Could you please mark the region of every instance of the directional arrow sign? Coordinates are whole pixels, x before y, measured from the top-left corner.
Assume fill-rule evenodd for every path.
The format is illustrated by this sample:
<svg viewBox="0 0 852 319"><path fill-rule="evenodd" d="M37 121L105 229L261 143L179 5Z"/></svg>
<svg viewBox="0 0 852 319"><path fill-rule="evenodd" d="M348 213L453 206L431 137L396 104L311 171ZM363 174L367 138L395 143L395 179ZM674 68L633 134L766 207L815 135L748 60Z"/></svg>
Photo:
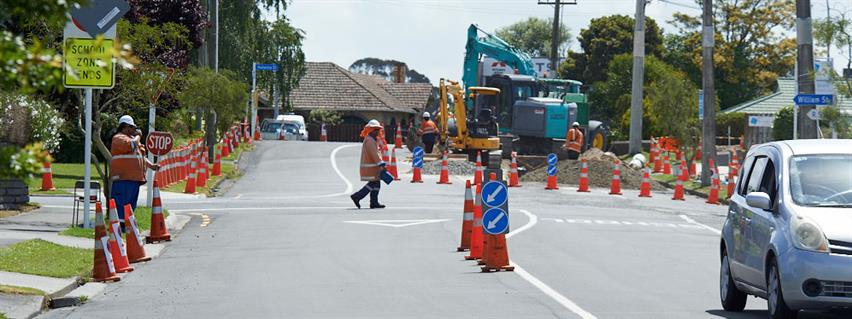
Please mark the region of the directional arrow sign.
<svg viewBox="0 0 852 319"><path fill-rule="evenodd" d="M819 111L816 109L811 109L811 110L807 112L807 116L812 120L819 120L821 117Z"/></svg>
<svg viewBox="0 0 852 319"><path fill-rule="evenodd" d="M487 233L493 235L504 234L508 229L508 215L503 209L494 207L488 210L483 214L483 230Z"/></svg>
<svg viewBox="0 0 852 319"><path fill-rule="evenodd" d="M423 159L418 157L415 157L412 162L412 166L416 168L422 168L423 164Z"/></svg>
<svg viewBox="0 0 852 319"><path fill-rule="evenodd" d="M416 158L422 158L424 155L424 150L423 148L418 146L413 149L413 156Z"/></svg>
<svg viewBox="0 0 852 319"><path fill-rule="evenodd" d="M557 173L557 167L555 166L548 166L547 171L548 176L555 176Z"/></svg>
<svg viewBox="0 0 852 319"><path fill-rule="evenodd" d="M797 105L832 105L834 97L833 95L821 94L799 94L795 96L794 101Z"/></svg>
<svg viewBox="0 0 852 319"><path fill-rule="evenodd" d="M508 196L507 188L502 182L496 181L492 181L485 184L482 189L482 196L481 200L486 205L492 207L502 206L507 200Z"/></svg>
<svg viewBox="0 0 852 319"><path fill-rule="evenodd" d="M558 158L556 154L550 153L547 158L548 165L552 166L557 164Z"/></svg>
<svg viewBox="0 0 852 319"><path fill-rule="evenodd" d="M96 38L98 35L103 34L115 24L125 13L129 11L129 6L125 0L89 0L88 6L76 8L72 7L71 12L72 21L81 29L88 33L92 38Z"/></svg>

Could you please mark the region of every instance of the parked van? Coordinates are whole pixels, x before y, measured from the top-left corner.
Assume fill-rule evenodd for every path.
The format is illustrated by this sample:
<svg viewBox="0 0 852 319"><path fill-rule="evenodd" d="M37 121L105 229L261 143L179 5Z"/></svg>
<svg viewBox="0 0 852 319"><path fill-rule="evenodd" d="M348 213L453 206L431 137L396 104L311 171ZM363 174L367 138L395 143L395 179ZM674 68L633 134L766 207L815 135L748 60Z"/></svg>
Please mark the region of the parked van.
<svg viewBox="0 0 852 319"><path fill-rule="evenodd" d="M283 129L286 140L296 140L307 141L308 137L304 117L299 115L286 114L288 115L280 115L274 119L270 118L262 120L261 127L261 137L265 140L277 140Z"/></svg>

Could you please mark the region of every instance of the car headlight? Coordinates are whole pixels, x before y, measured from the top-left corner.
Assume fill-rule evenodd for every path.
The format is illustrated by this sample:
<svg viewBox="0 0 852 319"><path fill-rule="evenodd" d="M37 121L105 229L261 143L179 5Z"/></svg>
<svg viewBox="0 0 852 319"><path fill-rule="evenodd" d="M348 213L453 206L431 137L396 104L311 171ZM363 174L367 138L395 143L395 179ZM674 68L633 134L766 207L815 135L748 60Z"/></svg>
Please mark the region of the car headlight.
<svg viewBox="0 0 852 319"><path fill-rule="evenodd" d="M791 216L791 230L793 234L793 242L797 248L817 252L829 252L827 240L823 232L817 224L809 219L801 216Z"/></svg>

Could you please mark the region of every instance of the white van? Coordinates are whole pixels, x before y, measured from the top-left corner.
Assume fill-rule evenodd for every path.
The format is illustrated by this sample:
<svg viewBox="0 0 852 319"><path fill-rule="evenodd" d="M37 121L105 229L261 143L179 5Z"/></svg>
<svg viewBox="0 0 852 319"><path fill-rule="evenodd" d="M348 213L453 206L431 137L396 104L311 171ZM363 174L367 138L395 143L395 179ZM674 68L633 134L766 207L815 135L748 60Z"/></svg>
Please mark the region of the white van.
<svg viewBox="0 0 852 319"><path fill-rule="evenodd" d="M280 115L274 119L270 118L264 119L261 125L261 131L262 139L267 140L277 140L281 130L285 129L285 135L287 140L296 140L307 141L308 137L304 117L300 115L289 115Z"/></svg>

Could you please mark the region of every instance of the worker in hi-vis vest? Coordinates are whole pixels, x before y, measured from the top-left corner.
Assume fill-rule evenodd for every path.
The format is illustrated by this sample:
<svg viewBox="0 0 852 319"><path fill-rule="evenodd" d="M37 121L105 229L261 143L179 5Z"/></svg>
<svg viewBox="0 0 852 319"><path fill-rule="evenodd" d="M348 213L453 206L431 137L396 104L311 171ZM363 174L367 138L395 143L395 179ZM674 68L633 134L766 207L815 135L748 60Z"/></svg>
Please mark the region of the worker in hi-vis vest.
<svg viewBox="0 0 852 319"><path fill-rule="evenodd" d="M579 126L579 122L573 122L572 127L568 131L566 135L566 141L562 148L568 151L568 158L574 160L578 159L580 154L581 154L583 141L584 141L584 135Z"/></svg>
<svg viewBox="0 0 852 319"><path fill-rule="evenodd" d="M141 139L141 133L137 128L132 117L128 115L120 116L118 129L111 139L110 181L112 182L110 197L117 203L119 222L124 230L124 205L129 204L135 211L141 185L146 184L146 169L158 170L160 166L149 161L145 156L146 152Z"/></svg>
<svg viewBox="0 0 852 319"><path fill-rule="evenodd" d="M359 135L364 138L362 146L360 164L360 176L362 181L368 182L364 187L350 196L357 208L361 208L360 200L370 194L370 209L386 207L378 202L378 198L380 187L380 175L385 169L386 164L382 159L379 147L378 137L383 126L376 120L370 120Z"/></svg>
<svg viewBox="0 0 852 319"><path fill-rule="evenodd" d="M429 154L433 152L433 147L437 139L438 130L436 125L431 119L430 112L423 112L423 119L420 127L417 132L421 139L424 145L424 149L425 153Z"/></svg>

